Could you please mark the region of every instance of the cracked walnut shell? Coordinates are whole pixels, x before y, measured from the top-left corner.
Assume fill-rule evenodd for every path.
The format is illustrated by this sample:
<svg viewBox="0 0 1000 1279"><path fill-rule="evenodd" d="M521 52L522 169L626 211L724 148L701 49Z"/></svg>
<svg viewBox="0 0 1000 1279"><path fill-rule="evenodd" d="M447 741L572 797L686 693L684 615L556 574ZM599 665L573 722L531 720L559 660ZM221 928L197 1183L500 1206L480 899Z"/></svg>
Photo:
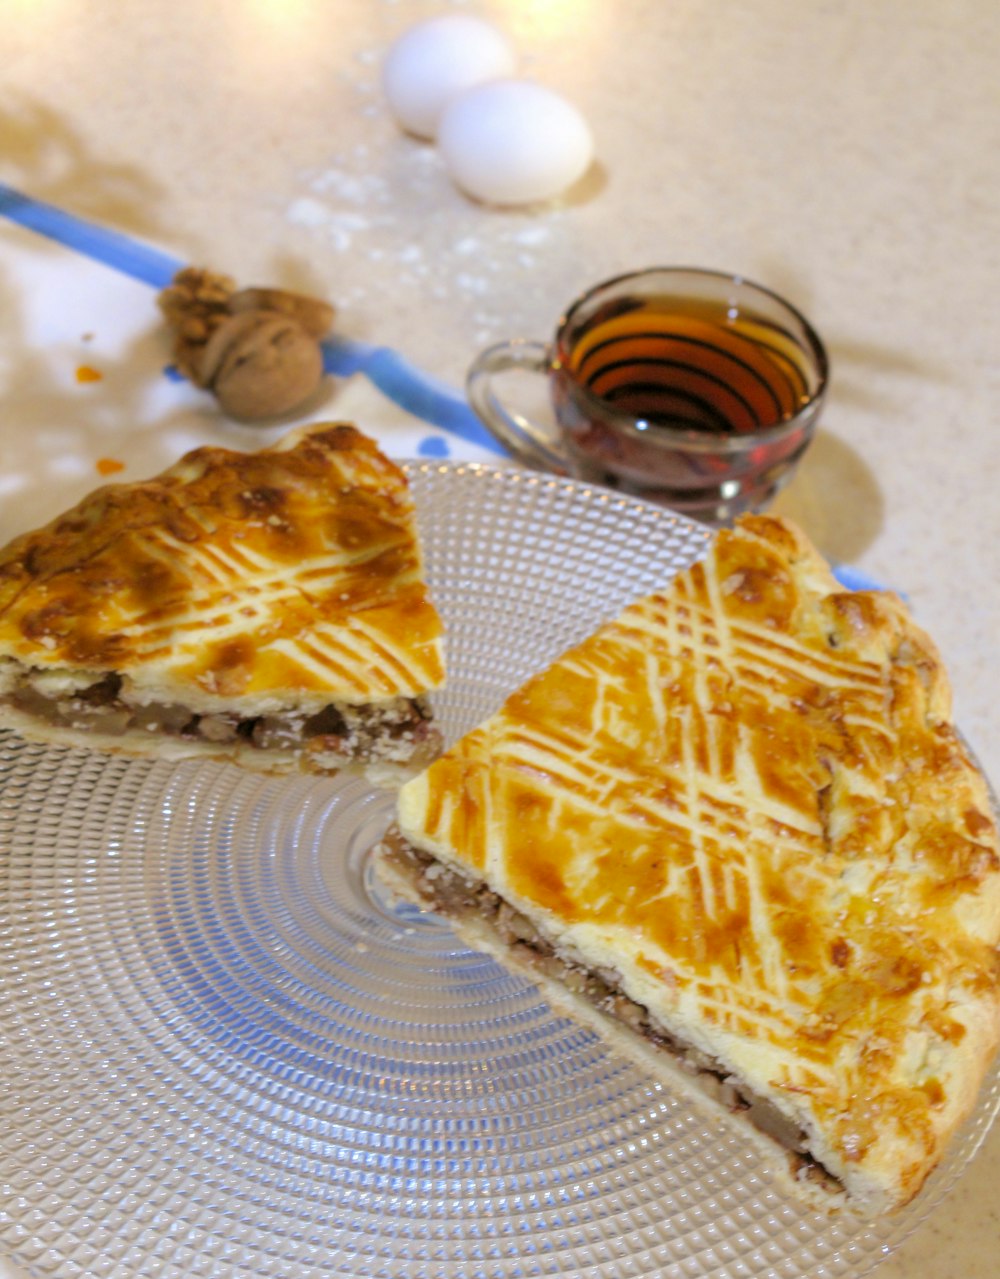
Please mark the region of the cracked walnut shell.
<svg viewBox="0 0 1000 1279"><path fill-rule="evenodd" d="M323 361L319 341L332 327L335 309L323 300L286 290L254 287L237 290L230 277L192 266L179 271L157 301L175 334L174 357L178 367L194 384L213 392L226 415L248 422L273 418L292 412L310 398L323 380Z"/></svg>

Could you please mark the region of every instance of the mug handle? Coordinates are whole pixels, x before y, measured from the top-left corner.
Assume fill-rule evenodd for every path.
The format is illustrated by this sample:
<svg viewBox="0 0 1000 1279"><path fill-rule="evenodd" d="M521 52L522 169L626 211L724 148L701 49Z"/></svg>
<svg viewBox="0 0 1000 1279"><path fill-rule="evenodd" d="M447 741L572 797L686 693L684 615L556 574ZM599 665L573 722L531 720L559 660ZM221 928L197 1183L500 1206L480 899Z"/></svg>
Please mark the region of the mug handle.
<svg viewBox="0 0 1000 1279"><path fill-rule="evenodd" d="M519 460L530 466L563 475L570 474L570 459L555 433L505 405L492 388L492 376L514 368L544 374L548 372L550 361L550 349L545 343L524 339L511 339L486 348L472 362L466 375L466 391L473 409L497 440Z"/></svg>

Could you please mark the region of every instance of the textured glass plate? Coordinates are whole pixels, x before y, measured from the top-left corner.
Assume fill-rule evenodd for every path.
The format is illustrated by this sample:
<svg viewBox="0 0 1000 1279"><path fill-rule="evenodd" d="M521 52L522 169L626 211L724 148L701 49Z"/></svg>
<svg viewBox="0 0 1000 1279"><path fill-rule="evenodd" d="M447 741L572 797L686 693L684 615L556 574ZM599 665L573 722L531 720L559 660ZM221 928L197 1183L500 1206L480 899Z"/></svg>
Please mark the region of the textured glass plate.
<svg viewBox="0 0 1000 1279"><path fill-rule="evenodd" d="M169 766L40 747L0 734L0 1251L37 1275L115 1279L339 1276L486 1279L557 1275L585 1279L864 1275L944 1193L980 1143L1000 1098L995 1074L971 1123L918 1205L891 1222L828 1221L787 1202L737 1136L712 1123L545 1007L532 987L457 944L444 925L409 908L394 909L372 880L367 853L388 822L393 800L353 779L263 779L209 763ZM450 740L494 708L511 688L634 596L661 583L704 551L709 532L664 510L564 480L486 466L411 465L431 580L449 629L450 684L437 709Z"/></svg>

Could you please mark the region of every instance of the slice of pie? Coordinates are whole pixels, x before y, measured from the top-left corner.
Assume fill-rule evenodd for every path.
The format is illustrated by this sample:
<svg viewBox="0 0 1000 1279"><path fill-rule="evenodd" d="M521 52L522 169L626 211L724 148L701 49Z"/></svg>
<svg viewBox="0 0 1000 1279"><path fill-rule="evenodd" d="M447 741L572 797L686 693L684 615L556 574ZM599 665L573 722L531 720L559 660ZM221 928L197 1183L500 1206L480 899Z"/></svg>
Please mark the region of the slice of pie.
<svg viewBox="0 0 1000 1279"><path fill-rule="evenodd" d="M654 1069L700 1090L729 1112L812 1202L880 1213L911 1200L972 1108L1000 1035L1000 855L987 787L952 727L949 685L934 647L892 593L843 591L801 532L777 518L749 517L717 535L708 558L633 606L514 693L499 711L401 789L396 824L379 850L380 871L404 895L445 915L469 942L533 977L551 998Z"/></svg>
<svg viewBox="0 0 1000 1279"><path fill-rule="evenodd" d="M253 454L201 447L151 481L104 486L47 526L19 537L0 552L0 723L33 738L145 755L222 757L267 772L419 768L437 752L426 694L443 682L442 628L425 586L411 500L404 473L352 426L327 424L294 431L273 447Z"/></svg>

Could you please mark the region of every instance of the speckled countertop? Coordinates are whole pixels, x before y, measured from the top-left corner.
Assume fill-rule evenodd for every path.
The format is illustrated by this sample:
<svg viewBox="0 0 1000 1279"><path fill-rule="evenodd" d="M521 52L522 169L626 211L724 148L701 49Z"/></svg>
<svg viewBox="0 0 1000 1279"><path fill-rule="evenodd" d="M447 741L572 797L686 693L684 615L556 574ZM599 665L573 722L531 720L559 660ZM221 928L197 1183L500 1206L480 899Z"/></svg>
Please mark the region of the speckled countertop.
<svg viewBox="0 0 1000 1279"><path fill-rule="evenodd" d="M508 335L547 337L565 304L589 283L638 266L673 263L733 269L785 293L824 334L835 370L819 438L777 508L798 518L826 554L901 590L938 643L953 677L958 721L991 778L1000 778L995 662L1000 623L1000 308L1000 79L1000 8L983 0L725 0L488 0L456 6L445 0L152 0L126 8L82 0L4 4L4 89L0 102L0 180L59 207L240 279L314 291L336 302L343 334L393 347L422 369L457 388L476 349ZM568 94L592 122L599 163L568 199L541 209L502 212L472 204L451 186L435 150L398 132L379 97L378 65L390 39L413 21L454 7L497 19L521 49L524 71ZM995 1130L957 1190L877 1272L886 1279L986 1279L1000 1268L1000 1132ZM162 430L123 431L112 402L87 413L69 391L44 402L91 455L111 451L137 476L166 463L178 438L246 442L249 436L196 404ZM0 471L43 465L18 427L26 403L40 404L17 281L4 273L0 392L5 416ZM25 503L42 513L95 481L69 466L58 484L30 485L0 511L5 538L15 531ZM328 409L376 431L401 411L349 381L332 388Z"/></svg>

